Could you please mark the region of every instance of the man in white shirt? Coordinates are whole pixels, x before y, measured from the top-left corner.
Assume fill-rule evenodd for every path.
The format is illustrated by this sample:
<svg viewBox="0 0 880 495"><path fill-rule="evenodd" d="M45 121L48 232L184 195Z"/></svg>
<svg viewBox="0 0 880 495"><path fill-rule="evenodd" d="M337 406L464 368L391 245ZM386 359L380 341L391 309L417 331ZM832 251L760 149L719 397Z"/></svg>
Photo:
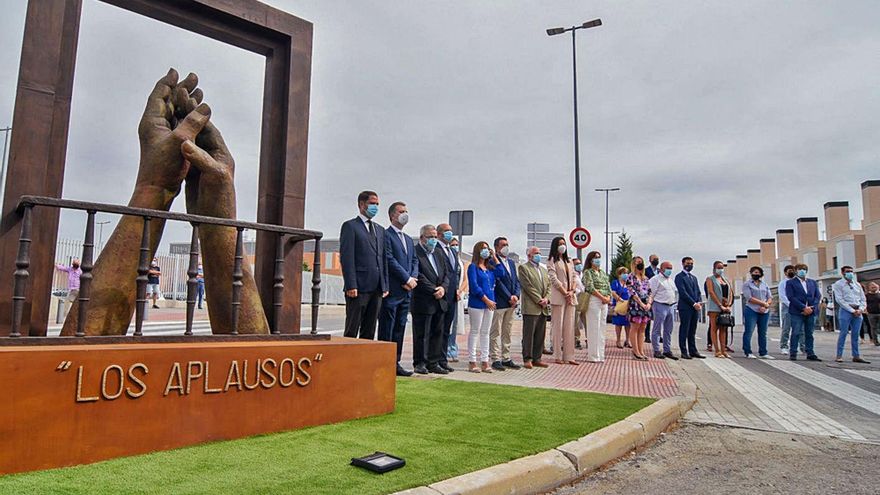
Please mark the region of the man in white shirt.
<svg viewBox="0 0 880 495"><path fill-rule="evenodd" d="M786 286L787 282L795 277L795 268L791 265L786 265L783 271L785 276L778 285L777 291L779 296L780 304L780 324L781 328L779 354L788 355L789 351L788 347L789 343L791 328L791 319L788 311L789 307L789 301L786 292Z"/></svg>
<svg viewBox="0 0 880 495"><path fill-rule="evenodd" d="M651 333L651 340L655 358L661 359L666 358L677 360L678 358L672 354L670 345L674 321L674 306L677 300L676 288L672 276L673 266L670 261L665 261L660 264L659 274L650 279L653 319L654 324ZM661 331L663 340L663 352L660 348L660 341Z"/></svg>
<svg viewBox="0 0 880 495"><path fill-rule="evenodd" d="M840 331L837 344L837 351L836 362L842 362L843 350L849 333L851 342L852 361L856 363L870 364L859 356L859 333L862 325L863 315L867 308L866 297L861 286L855 279L855 275L851 266L843 266L841 271L843 278L834 283L832 287L834 298L837 302L839 327Z"/></svg>

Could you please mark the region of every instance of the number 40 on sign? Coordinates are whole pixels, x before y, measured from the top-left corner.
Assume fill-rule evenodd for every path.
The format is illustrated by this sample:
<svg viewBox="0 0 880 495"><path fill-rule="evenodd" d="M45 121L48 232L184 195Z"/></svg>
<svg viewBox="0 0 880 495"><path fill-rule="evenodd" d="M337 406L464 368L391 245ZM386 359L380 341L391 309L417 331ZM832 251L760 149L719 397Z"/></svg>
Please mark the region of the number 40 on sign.
<svg viewBox="0 0 880 495"><path fill-rule="evenodd" d="M576 248L581 249L585 248L590 245L591 240L591 236L589 232L586 228L580 227L575 227L571 232L569 236L569 240L571 245Z"/></svg>

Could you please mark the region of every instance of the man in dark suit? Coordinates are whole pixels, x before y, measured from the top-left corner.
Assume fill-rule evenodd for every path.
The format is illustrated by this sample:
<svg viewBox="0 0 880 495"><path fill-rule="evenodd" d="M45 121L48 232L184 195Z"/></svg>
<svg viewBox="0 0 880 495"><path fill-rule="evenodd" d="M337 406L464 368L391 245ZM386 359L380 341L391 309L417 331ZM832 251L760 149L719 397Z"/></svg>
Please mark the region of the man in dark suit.
<svg viewBox="0 0 880 495"><path fill-rule="evenodd" d="M420 242L415 248L419 264L419 274L416 287L413 292L411 308L413 319L413 356L414 372L421 374L435 373L448 375L448 371L439 365L446 351L442 346L443 324L447 308L446 289L449 285L449 275L441 252L437 247L438 241L436 228L432 225L425 225L420 228Z"/></svg>
<svg viewBox="0 0 880 495"><path fill-rule="evenodd" d="M801 336L804 336L807 359L813 361L822 361L815 355L813 333L816 314L821 297L816 281L807 278L808 267L804 264L796 264L795 268L797 277L786 282L785 288L789 303L788 309L791 319L791 333L789 347L789 360L796 360Z"/></svg>
<svg viewBox="0 0 880 495"><path fill-rule="evenodd" d="M371 220L379 213L379 199L377 193L370 191L362 191L358 197L359 216L343 223L340 235L340 259L343 276L346 301L345 337L360 338L372 340L375 335L378 316L382 300L388 293L388 280L387 261L385 257L384 228Z"/></svg>
<svg viewBox="0 0 880 495"><path fill-rule="evenodd" d="M683 257L682 262L683 270L675 278L675 285L678 292L678 310L680 318L679 337L679 345L682 359L698 358L702 359L706 357L699 353L695 341L696 331L702 305L702 298L700 285L697 279L691 272L695 264L691 257Z"/></svg>
<svg viewBox="0 0 880 495"><path fill-rule="evenodd" d="M402 231L409 219L407 206L402 202L394 202L389 209L390 227L385 230L385 254L388 268L389 296L383 301L379 321L379 340L397 343L397 359L396 372L398 376L411 376L412 372L401 367L400 361L412 290L416 287L418 275L418 261L412 239Z"/></svg>
<svg viewBox="0 0 880 495"><path fill-rule="evenodd" d="M509 248L508 240L504 237L497 237L494 242L495 253L499 262L494 268L496 282L494 287L496 308L492 321L490 332L490 359L494 370L503 371L507 369L518 369L521 367L514 363L511 357L510 350L513 318L521 295L521 289L517 274L517 269L513 261L508 258Z"/></svg>
<svg viewBox="0 0 880 495"><path fill-rule="evenodd" d="M454 239L454 233L451 226L447 223L441 223L437 227L439 242L437 247L444 259L449 276L449 285L445 288L447 304L447 310L444 317L443 328L443 356L439 364L443 368L449 372L455 371L448 363L449 340L457 338L451 331L456 314L459 297L458 288L460 283L462 272L457 253L452 250L451 243Z"/></svg>

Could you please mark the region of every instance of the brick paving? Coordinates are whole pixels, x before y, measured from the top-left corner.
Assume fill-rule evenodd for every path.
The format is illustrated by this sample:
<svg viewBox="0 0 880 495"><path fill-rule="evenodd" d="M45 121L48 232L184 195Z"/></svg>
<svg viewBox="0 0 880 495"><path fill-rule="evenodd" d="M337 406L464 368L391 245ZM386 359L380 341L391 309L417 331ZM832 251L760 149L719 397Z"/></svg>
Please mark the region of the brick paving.
<svg viewBox="0 0 880 495"><path fill-rule="evenodd" d="M644 361L634 361L630 349L617 349L614 342L614 326L608 326L606 330L606 361L602 363L586 363L586 350L575 350L575 360L581 362L580 366L552 364L552 357L545 354L544 359L550 366L546 368L525 369L488 373L471 373L467 371L467 335L459 335L457 339L461 357L465 357L459 363L449 363L456 371L442 378L466 381L476 381L499 384L595 392L616 395L662 398L676 396L679 392L675 376L670 370L665 360L651 359ZM510 353L517 364L522 364L521 345L521 322L515 320ZM411 368L412 350L411 336L408 331L401 362L407 367Z"/></svg>

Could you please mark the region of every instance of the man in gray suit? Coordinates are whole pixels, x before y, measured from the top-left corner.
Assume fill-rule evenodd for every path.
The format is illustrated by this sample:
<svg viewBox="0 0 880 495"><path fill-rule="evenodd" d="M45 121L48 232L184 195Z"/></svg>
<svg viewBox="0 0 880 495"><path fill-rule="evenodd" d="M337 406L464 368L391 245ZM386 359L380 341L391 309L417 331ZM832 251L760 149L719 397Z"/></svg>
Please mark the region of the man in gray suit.
<svg viewBox="0 0 880 495"><path fill-rule="evenodd" d="M384 228L372 221L379 211L379 199L377 193L370 191L362 191L358 197L359 216L343 223L340 235L340 259L343 276L346 305L346 312L344 336L372 340L375 336L378 317L382 300L388 293L388 268L384 250L385 246Z"/></svg>

